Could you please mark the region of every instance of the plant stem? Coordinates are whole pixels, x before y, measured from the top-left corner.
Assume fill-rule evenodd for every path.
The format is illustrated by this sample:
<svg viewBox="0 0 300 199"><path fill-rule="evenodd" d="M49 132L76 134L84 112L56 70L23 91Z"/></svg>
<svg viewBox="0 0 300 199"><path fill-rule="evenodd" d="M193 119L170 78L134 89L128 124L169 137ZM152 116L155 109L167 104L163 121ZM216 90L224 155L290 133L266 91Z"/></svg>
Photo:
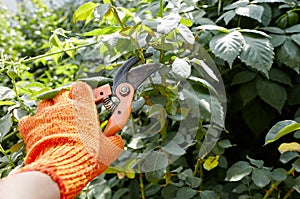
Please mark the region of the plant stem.
<svg viewBox="0 0 300 199"><path fill-rule="evenodd" d="M282 181L278 181L274 183L273 182L270 189L266 191L265 195L264 195L263 199L267 199L271 194L274 190L276 190L279 185L280 185ZM287 170L287 175L290 175L292 172L293 174L294 168L293 166L288 172Z"/></svg>
<svg viewBox="0 0 300 199"><path fill-rule="evenodd" d="M166 168L165 179L166 185L171 184L171 176L169 164Z"/></svg>
<svg viewBox="0 0 300 199"><path fill-rule="evenodd" d="M285 195L283 198L284 199L288 199L294 191L293 187L292 189L289 189L289 190Z"/></svg>
<svg viewBox="0 0 300 199"><path fill-rule="evenodd" d="M222 0L218 0L218 11L217 12L218 16L220 16L222 3Z"/></svg>
<svg viewBox="0 0 300 199"><path fill-rule="evenodd" d="M159 17L163 17L163 0L160 0L160 9L158 15Z"/></svg>
<svg viewBox="0 0 300 199"><path fill-rule="evenodd" d="M0 145L0 151L7 159L13 167L16 167L14 163L7 154L3 148L1 144Z"/></svg>
<svg viewBox="0 0 300 199"><path fill-rule="evenodd" d="M140 173L139 174L140 187L141 195L142 199L146 199L145 192L145 190L143 180L143 175L144 174Z"/></svg>

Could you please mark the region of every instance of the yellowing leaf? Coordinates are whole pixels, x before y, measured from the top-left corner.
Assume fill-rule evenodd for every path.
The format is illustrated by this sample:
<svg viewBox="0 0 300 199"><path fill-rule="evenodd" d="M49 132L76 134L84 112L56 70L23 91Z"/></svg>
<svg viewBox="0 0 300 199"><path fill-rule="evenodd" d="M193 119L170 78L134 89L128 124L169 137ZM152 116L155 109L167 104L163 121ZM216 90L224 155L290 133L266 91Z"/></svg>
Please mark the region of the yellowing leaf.
<svg viewBox="0 0 300 199"><path fill-rule="evenodd" d="M211 170L217 166L218 166L218 164L219 156L211 156L209 157L205 160L203 165L204 169L209 170L207 171Z"/></svg>
<svg viewBox="0 0 300 199"><path fill-rule="evenodd" d="M281 153L283 153L289 151L295 151L300 152L300 144L295 142L290 142L292 143L284 143L279 146L278 149L280 152Z"/></svg>
<svg viewBox="0 0 300 199"><path fill-rule="evenodd" d="M89 3L86 3L82 5L74 12L73 17L73 22L76 23L77 21L90 20L91 20L91 13L93 13L96 7L100 5L99 3L87 2Z"/></svg>

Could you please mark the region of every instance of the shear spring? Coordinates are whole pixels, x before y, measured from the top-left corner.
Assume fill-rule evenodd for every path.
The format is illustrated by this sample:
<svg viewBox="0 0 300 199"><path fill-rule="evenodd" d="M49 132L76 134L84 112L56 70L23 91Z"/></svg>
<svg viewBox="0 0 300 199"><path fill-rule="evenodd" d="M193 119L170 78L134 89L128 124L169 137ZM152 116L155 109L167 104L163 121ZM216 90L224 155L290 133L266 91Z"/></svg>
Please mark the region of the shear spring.
<svg viewBox="0 0 300 199"><path fill-rule="evenodd" d="M112 100L110 97L106 97L103 101L103 104L105 108L111 112L115 112L114 111L117 107L117 106Z"/></svg>

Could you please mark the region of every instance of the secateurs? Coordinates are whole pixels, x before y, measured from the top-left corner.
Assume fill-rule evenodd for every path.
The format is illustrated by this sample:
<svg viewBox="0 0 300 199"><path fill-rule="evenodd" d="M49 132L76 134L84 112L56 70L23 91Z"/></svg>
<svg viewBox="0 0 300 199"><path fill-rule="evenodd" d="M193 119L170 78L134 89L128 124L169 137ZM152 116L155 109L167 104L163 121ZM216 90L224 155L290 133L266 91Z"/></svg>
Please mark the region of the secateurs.
<svg viewBox="0 0 300 199"><path fill-rule="evenodd" d="M153 73L157 71L161 66L161 64L155 63L149 63L140 65L130 70L132 66L139 62L139 61L135 56L124 63L119 69L116 73L113 83L112 87L108 84L106 84L93 90L96 104L102 103L106 109L112 112L112 116L109 118L108 123L104 131L105 136L110 136L115 134L123 128L126 124L128 120L132 110L131 110L134 93L135 91L140 84ZM119 99L119 103L115 104L112 100L113 95ZM146 58L153 55L151 53L147 53L143 55Z"/></svg>

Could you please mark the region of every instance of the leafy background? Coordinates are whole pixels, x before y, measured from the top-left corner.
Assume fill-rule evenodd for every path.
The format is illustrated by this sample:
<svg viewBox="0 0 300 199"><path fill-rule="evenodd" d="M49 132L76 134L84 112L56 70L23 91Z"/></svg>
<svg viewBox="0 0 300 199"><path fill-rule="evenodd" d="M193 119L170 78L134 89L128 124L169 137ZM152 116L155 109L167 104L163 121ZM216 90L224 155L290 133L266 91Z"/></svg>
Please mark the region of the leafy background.
<svg viewBox="0 0 300 199"><path fill-rule="evenodd" d="M121 133L125 141L128 154L162 150L165 155L159 156L144 155L141 161L145 165L155 162L151 172L141 172L129 161L121 167L113 166L86 187L77 198L245 198L298 198L300 193L299 129L300 125L300 80L299 76L300 62L300 26L299 22L300 2L295 0L244 0L236 1L208 0L204 1L190 0L167 0L119 1L115 0L68 2L59 6L49 1L46 5L38 0L32 0L20 5L18 13L12 14L2 6L0 10L0 56L0 116L0 177L6 177L11 170L21 166L25 155L24 144L18 132L17 123L22 116L34 113L40 94L62 86L81 78L104 77L98 84L109 82L117 69L124 61L133 56L142 58L145 51L154 53L150 61L164 63L165 69L152 79L154 86L145 86L139 92L135 102L134 111L127 126ZM208 73L208 67L214 67L207 54L211 56L219 71L225 85L227 110L221 106L224 101L224 94L215 87L214 77L220 75ZM157 133L145 136L141 133L134 132L131 127L147 126L150 117L157 122ZM208 135L217 138L211 140L203 156L197 156L204 140ZM99 111L103 129L110 114L100 106ZM201 114L191 114L195 107L199 110ZM168 165L172 156L180 157ZM178 131L180 125L184 126L187 131ZM215 118L211 110L219 110ZM190 85L194 92L189 92L186 85ZM195 133L194 139L189 138L190 133ZM211 90L217 91L212 99ZM190 50L196 54L185 54ZM223 131L218 139L220 127ZM164 117L155 118L157 114ZM184 100L178 96L185 96Z"/></svg>

